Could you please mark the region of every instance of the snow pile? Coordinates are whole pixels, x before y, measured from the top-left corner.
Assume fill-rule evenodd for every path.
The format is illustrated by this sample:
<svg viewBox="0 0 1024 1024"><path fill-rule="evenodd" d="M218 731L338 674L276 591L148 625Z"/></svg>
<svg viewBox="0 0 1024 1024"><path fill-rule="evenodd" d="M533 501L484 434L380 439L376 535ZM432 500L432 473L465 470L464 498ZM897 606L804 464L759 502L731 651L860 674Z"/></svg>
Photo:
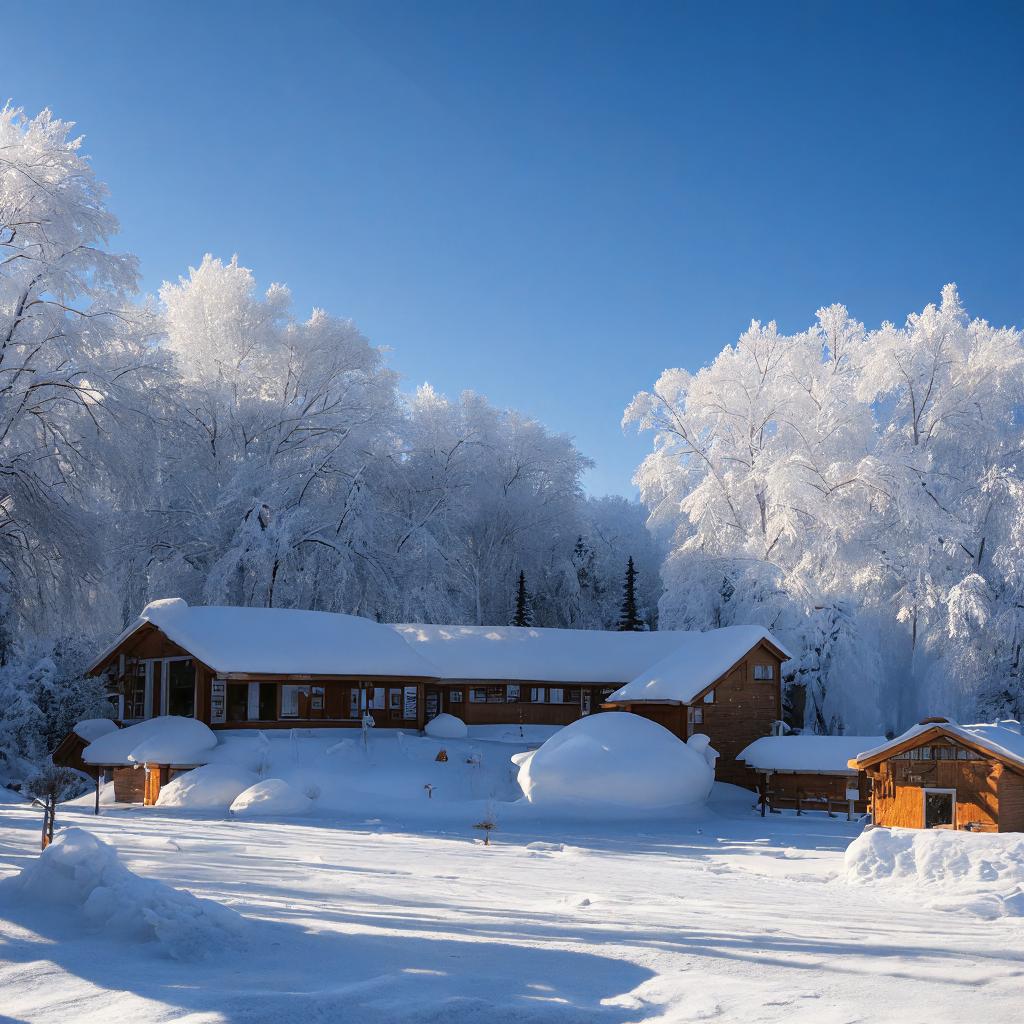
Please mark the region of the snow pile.
<svg viewBox="0 0 1024 1024"><path fill-rule="evenodd" d="M745 762L749 767L762 770L804 772L830 772L856 776L856 770L848 767L849 760L856 758L860 752L887 742L884 736L842 736L803 734L761 737L750 744L737 756L737 760Z"/></svg>
<svg viewBox="0 0 1024 1024"><path fill-rule="evenodd" d="M282 779L267 779L251 786L242 792L235 798L230 807L231 813L241 817L267 816L280 817L293 816L308 813L312 808L314 801Z"/></svg>
<svg viewBox="0 0 1024 1024"><path fill-rule="evenodd" d="M17 792L4 786L0 786L0 804L9 803L22 803L26 802L26 798Z"/></svg>
<svg viewBox="0 0 1024 1024"><path fill-rule="evenodd" d="M137 876L120 862L116 850L80 828L61 829L53 843L17 875L0 883L0 889L18 901L59 911L63 920L71 915L102 934L139 942L155 942L165 954L179 960L193 960L221 952L225 946L239 946L244 920L232 910L153 880Z"/></svg>
<svg viewBox="0 0 1024 1024"><path fill-rule="evenodd" d="M466 737L468 732L466 724L460 718L443 712L425 724L424 731L427 736L443 739L461 739Z"/></svg>
<svg viewBox="0 0 1024 1024"><path fill-rule="evenodd" d="M706 801L714 781L714 771L703 749L688 746L660 725L628 712L611 712L584 717L559 731L538 749L513 756L512 761L519 766L518 782L529 803L567 808L572 807L602 816L651 811L672 807L700 805Z"/></svg>
<svg viewBox="0 0 1024 1024"><path fill-rule="evenodd" d="M934 909L958 912L967 911L988 919L1005 916L1024 916L1024 833L991 834L936 829L928 830L875 828L864 832L848 848L845 855L847 879L852 885L885 884L933 897L927 905Z"/></svg>
<svg viewBox="0 0 1024 1024"><path fill-rule="evenodd" d="M177 776L161 789L156 806L205 811L226 811L240 794L254 785L259 780L256 774L241 767L228 764L208 764Z"/></svg>
<svg viewBox="0 0 1024 1024"><path fill-rule="evenodd" d="M87 719L77 723L73 728L73 732L81 739L90 743L109 733L116 731L118 727L115 722L109 719Z"/></svg>
<svg viewBox="0 0 1024 1024"><path fill-rule="evenodd" d="M194 719L172 716L161 716L121 729L116 729L94 740L84 750L82 756L86 763L101 765L120 765L154 763L173 765L185 765L202 764L209 760L209 753L217 744L216 735L204 724Z"/></svg>

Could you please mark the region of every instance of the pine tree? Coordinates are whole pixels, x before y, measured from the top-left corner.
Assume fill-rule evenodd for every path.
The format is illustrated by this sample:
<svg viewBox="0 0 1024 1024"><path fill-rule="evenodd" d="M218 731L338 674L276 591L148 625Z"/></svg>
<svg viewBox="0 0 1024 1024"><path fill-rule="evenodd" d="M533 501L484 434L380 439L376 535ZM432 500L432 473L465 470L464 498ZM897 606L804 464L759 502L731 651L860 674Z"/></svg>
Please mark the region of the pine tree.
<svg viewBox="0 0 1024 1024"><path fill-rule="evenodd" d="M519 576L518 587L515 605L515 612L512 624L516 626L528 627L532 625L532 605L530 596L525 584L525 574L522 570Z"/></svg>
<svg viewBox="0 0 1024 1024"><path fill-rule="evenodd" d="M647 627L638 614L635 591L635 584L637 575L631 555L628 560L623 592L623 598L617 630L622 631L644 631Z"/></svg>

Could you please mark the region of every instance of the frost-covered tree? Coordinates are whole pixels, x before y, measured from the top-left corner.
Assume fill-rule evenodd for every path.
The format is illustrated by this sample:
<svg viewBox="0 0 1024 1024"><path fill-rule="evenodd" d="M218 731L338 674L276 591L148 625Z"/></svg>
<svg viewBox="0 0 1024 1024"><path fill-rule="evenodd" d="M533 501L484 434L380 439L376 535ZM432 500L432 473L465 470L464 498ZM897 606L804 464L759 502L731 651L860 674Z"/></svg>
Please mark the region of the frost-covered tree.
<svg viewBox="0 0 1024 1024"><path fill-rule="evenodd" d="M760 622L776 630L798 653L788 670L804 696L804 724L819 731L894 729L927 709L959 714L1019 714L1019 565L1022 342L1018 331L967 320L953 286L946 287L941 303L909 317L902 329L889 324L868 333L840 305L823 308L811 330L787 337L756 322L709 366L695 374L667 369L651 392L636 396L624 420L654 432L654 449L636 473L654 525L672 533L671 551L664 566L663 624L701 628L737 622Z"/></svg>

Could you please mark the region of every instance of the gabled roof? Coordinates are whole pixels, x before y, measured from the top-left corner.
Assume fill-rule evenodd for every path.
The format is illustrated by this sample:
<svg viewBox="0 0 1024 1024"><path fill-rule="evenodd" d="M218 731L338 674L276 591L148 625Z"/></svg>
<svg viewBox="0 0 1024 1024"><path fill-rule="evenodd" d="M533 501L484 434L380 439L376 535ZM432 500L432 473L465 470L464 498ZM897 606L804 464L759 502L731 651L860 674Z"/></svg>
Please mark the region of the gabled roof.
<svg viewBox="0 0 1024 1024"><path fill-rule="evenodd" d="M727 627L703 632L679 632L680 643L660 660L610 696L605 703L690 703L705 689L727 672L752 649L762 642L769 644L784 661L792 656L766 628L753 625Z"/></svg>
<svg viewBox="0 0 1024 1024"><path fill-rule="evenodd" d="M885 742L884 736L857 736L803 735L770 736L759 738L749 745L737 756L737 760L756 770L790 772L811 772L855 775L857 770L849 767L848 762L861 750Z"/></svg>
<svg viewBox="0 0 1024 1024"><path fill-rule="evenodd" d="M945 736L960 742L970 748L989 755L1024 773L1024 738L1020 723L1014 720L968 725L962 725L943 718L926 718L899 736L859 753L850 759L849 767L861 769L869 767L889 757L922 744L928 740Z"/></svg>
<svg viewBox="0 0 1024 1024"><path fill-rule="evenodd" d="M183 599L175 598L150 602L137 619L96 661L90 671L100 668L127 639L147 625L155 626L169 639L217 673L376 676L403 678L438 678L437 670L390 628L366 618L335 613L286 609L200 606L191 608Z"/></svg>
<svg viewBox="0 0 1024 1024"><path fill-rule="evenodd" d="M365 618L335 613L285 609L189 606L183 599L174 598L150 602L132 625L97 659L89 671L98 671L141 629L156 628L175 644L219 674L341 676L619 685L634 680L612 697L655 678L670 696L648 696L639 699L688 700L711 684L763 640L784 657L789 656L767 630L756 626L735 626L703 633L682 631L626 632L501 626L385 625Z"/></svg>

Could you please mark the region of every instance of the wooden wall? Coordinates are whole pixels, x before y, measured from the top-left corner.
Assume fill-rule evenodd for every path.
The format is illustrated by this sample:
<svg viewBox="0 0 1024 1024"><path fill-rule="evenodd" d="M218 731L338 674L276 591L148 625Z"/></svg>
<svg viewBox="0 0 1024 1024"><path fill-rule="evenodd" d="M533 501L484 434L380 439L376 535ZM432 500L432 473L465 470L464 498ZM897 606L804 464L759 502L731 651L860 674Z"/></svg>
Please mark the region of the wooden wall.
<svg viewBox="0 0 1024 1024"><path fill-rule="evenodd" d="M1011 770L1004 770L1000 775L998 781L998 794L999 808L998 831L1003 832L1024 832L1024 777Z"/></svg>
<svg viewBox="0 0 1024 1024"><path fill-rule="evenodd" d="M765 778L765 773L758 773L768 791L770 806L774 797L781 806L795 806L797 800L803 801L823 798L836 804L847 804L846 795L847 788L857 787L859 797L854 806L855 812L864 813L869 809L870 788L866 773L861 772L856 776L831 775L811 772L789 773L773 772Z"/></svg>
<svg viewBox="0 0 1024 1024"><path fill-rule="evenodd" d="M997 761L927 761L890 759L869 770L873 782L872 809L874 823L886 827L924 828L924 788L956 789L956 829L962 829L973 823L982 831L998 831L1000 815L999 784L1004 769Z"/></svg>
<svg viewBox="0 0 1024 1024"><path fill-rule="evenodd" d="M143 767L114 767L113 772L114 793L116 802L135 803L143 803L145 794L146 772Z"/></svg>

